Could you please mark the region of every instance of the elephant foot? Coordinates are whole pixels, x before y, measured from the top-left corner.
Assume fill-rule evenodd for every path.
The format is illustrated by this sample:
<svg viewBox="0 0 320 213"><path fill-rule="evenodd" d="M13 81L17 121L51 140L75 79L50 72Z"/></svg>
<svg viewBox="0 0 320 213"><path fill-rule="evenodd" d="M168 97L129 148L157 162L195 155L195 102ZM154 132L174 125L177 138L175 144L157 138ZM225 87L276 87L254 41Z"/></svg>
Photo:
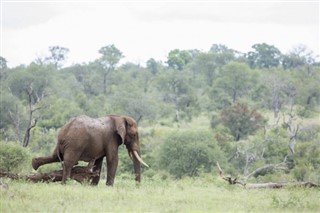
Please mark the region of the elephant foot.
<svg viewBox="0 0 320 213"><path fill-rule="evenodd" d="M37 158L33 158L32 161L32 166L36 171L39 167L39 164Z"/></svg>

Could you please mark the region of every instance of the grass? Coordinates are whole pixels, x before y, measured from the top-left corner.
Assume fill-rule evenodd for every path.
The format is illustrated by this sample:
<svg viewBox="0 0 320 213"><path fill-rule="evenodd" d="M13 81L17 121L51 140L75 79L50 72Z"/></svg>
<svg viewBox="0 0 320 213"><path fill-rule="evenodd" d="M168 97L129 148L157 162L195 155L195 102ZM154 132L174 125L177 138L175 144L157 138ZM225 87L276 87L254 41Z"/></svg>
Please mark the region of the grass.
<svg viewBox="0 0 320 213"><path fill-rule="evenodd" d="M133 180L117 178L114 187L106 187L102 181L97 187L70 182L66 186L59 183L31 183L20 181L10 181L8 190L1 190L1 213L12 212L125 212L319 212L320 208L320 193L319 189L288 188L284 189L270 189L246 190L237 186L230 186L218 178L212 177L211 178L185 179L177 181L169 180L145 180L140 186L136 186Z"/></svg>

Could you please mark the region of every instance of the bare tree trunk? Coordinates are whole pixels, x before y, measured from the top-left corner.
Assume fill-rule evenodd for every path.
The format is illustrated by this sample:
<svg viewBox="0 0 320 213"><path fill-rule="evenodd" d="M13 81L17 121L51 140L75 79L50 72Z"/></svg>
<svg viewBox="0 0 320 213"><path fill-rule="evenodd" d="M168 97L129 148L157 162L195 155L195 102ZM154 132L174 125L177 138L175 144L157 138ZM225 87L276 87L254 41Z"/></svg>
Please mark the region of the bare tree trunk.
<svg viewBox="0 0 320 213"><path fill-rule="evenodd" d="M288 146L292 155L296 154L295 153L295 151L296 139L298 134L300 130L300 123L296 124L293 123L294 120L296 120L296 116L293 112L293 108L292 106L289 114L289 118L287 122L285 119L285 115L283 115L283 124L286 129L287 129L288 133Z"/></svg>
<svg viewBox="0 0 320 213"><path fill-rule="evenodd" d="M25 134L23 142L23 147L27 147L29 143L30 137L30 133L31 129L35 127L37 122L37 119L33 119L33 113L38 110L40 109L40 107L38 108L33 109L32 100L33 89L30 84L29 87L26 89L25 90L28 96L28 102L29 110L28 108L29 113L28 124ZM37 102L40 102L42 98L38 97L37 98Z"/></svg>

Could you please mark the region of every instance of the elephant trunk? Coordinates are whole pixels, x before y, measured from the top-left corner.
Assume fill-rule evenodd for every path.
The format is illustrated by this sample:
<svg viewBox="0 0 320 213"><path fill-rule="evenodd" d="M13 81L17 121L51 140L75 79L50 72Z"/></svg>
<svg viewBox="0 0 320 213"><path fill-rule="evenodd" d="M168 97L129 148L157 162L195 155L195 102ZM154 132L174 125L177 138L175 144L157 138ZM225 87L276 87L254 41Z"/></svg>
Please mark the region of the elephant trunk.
<svg viewBox="0 0 320 213"><path fill-rule="evenodd" d="M142 164L147 167L150 167L141 159L140 154L140 152L133 150L135 151L129 152L130 159L131 157L133 161L134 170L135 174L135 180L139 182L141 181L141 164Z"/></svg>
<svg viewBox="0 0 320 213"><path fill-rule="evenodd" d="M135 175L135 180L140 183L141 181L141 165L139 160L135 157L133 157L133 163Z"/></svg>

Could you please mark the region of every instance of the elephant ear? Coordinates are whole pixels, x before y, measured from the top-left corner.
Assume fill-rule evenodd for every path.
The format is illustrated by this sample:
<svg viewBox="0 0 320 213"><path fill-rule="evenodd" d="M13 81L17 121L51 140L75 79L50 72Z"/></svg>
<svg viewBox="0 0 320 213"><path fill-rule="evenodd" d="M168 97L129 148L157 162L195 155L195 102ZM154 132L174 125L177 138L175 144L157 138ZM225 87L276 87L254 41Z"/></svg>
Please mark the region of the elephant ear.
<svg viewBox="0 0 320 213"><path fill-rule="evenodd" d="M121 138L122 140L123 145L125 141L126 131L126 121L125 119L121 117L117 117L116 119L115 117L115 126L117 133Z"/></svg>

